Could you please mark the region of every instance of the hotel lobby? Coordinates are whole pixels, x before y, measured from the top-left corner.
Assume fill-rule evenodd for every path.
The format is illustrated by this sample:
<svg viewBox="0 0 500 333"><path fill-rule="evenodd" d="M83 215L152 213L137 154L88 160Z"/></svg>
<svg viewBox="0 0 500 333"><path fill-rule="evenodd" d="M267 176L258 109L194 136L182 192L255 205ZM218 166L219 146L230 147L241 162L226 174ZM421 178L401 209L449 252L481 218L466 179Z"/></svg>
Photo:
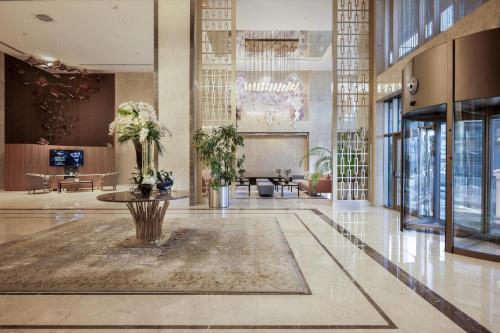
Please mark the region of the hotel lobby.
<svg viewBox="0 0 500 333"><path fill-rule="evenodd" d="M0 332L500 332L500 21L500 0L0 0Z"/></svg>

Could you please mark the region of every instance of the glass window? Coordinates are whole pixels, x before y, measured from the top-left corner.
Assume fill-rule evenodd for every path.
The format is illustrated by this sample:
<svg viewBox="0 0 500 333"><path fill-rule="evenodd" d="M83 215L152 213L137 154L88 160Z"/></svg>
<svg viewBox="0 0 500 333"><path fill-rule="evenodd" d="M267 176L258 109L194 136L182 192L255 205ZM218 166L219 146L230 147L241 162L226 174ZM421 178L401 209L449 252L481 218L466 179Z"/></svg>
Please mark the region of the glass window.
<svg viewBox="0 0 500 333"><path fill-rule="evenodd" d="M454 247L476 252L481 252L500 256L500 196L496 190L500 185L500 98L486 99L458 102L455 107L455 125L453 163L454 176L453 185L453 213Z"/></svg>
<svg viewBox="0 0 500 333"><path fill-rule="evenodd" d="M472 12L488 0L384 0L385 11L382 22L377 21L376 24L380 24L384 27L376 29L384 32L382 38L385 47L379 50L384 50L383 59L384 66L388 67L407 55L423 43L434 37L439 33L447 30L460 20ZM399 44L393 45L394 41ZM420 31L423 36L419 35ZM397 37L395 40L393 36Z"/></svg>

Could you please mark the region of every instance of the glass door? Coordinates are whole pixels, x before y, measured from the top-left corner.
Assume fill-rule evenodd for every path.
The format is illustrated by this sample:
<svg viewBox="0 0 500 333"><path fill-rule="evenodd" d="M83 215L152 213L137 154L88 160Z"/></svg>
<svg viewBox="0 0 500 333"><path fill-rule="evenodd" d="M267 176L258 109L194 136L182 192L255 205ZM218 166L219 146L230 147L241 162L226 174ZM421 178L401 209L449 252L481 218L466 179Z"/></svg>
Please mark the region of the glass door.
<svg viewBox="0 0 500 333"><path fill-rule="evenodd" d="M408 113L404 117L402 144L403 144L402 162L403 192L403 224L405 228L428 230L440 232L444 231L445 221L445 187L446 175L445 171L446 161L446 105L441 105L435 107L418 110Z"/></svg>
<svg viewBox="0 0 500 333"><path fill-rule="evenodd" d="M402 142L400 133L396 133L392 135L392 140L393 144L392 148L393 152L392 167L392 198L393 208L397 210L401 210L401 179L402 175L401 170L401 159L402 153L401 146Z"/></svg>
<svg viewBox="0 0 500 333"><path fill-rule="evenodd" d="M454 251L472 252L485 254L489 256L500 256L500 195L498 190L500 186L500 98L485 99L457 102L455 106L455 121L453 167L454 172L453 187L453 228L454 236L453 243Z"/></svg>

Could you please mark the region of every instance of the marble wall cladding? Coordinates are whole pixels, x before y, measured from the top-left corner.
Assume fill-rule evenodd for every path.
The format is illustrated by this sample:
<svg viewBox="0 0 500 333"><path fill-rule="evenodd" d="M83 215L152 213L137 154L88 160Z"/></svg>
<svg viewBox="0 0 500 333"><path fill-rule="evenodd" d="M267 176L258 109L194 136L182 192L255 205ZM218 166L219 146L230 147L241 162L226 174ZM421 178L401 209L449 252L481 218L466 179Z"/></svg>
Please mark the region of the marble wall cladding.
<svg viewBox="0 0 500 333"><path fill-rule="evenodd" d="M4 188L4 172L5 150L5 65L4 67L5 62L5 58L4 54L0 52L0 188Z"/></svg>
<svg viewBox="0 0 500 333"><path fill-rule="evenodd" d="M172 132L172 136L162 139L166 149L164 155L159 157L158 165L159 169L171 170L174 174L175 180L174 188L188 190L190 186L190 73L190 1L182 0L163 0L158 2L158 86L159 118Z"/></svg>
<svg viewBox="0 0 500 333"><path fill-rule="evenodd" d="M154 90L154 74L152 73L115 73L115 110L122 103L130 101L144 101L154 106L155 91ZM116 171L120 172L118 183L121 184L128 184L132 173L136 164L135 157L135 151L132 143L121 144L115 141L116 167Z"/></svg>
<svg viewBox="0 0 500 333"><path fill-rule="evenodd" d="M442 44L450 40L486 30L500 27L500 0L490 0L460 21L444 32L440 34L412 52L408 56L378 75L376 81L376 95L377 100L382 100L400 91L402 86L402 70L406 63L416 55L435 46Z"/></svg>
<svg viewBox="0 0 500 333"><path fill-rule="evenodd" d="M305 107L303 117L299 118L294 125L291 120L290 113L287 109L276 112L272 122L268 122L266 116L266 110L254 110L261 116L249 116L248 113L242 113L242 117L238 122L238 130L242 132L258 132L275 133L292 132L309 133L309 148L319 146L331 149L332 141L332 73L329 71L310 71L301 73L301 77L308 78L303 80L307 83L307 89ZM275 107L286 107L288 106L280 104ZM247 156L248 160L252 156ZM314 163L310 163L311 168Z"/></svg>

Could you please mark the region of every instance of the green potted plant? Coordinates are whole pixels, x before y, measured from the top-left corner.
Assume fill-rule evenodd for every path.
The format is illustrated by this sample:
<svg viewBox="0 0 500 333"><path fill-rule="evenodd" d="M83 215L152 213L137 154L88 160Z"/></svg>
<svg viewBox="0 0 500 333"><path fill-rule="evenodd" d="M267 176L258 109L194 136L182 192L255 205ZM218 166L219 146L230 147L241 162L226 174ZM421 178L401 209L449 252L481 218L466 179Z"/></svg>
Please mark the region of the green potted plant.
<svg viewBox="0 0 500 333"><path fill-rule="evenodd" d="M242 183L245 181L245 175L246 171L243 167L243 163L245 158L245 156L243 153L242 157L237 160L237 167L238 171L237 172L239 176L238 180L241 184Z"/></svg>
<svg viewBox="0 0 500 333"><path fill-rule="evenodd" d="M282 170L280 169L276 169L275 171L278 175L277 179L279 180L277 181L281 181L283 177L282 176L281 174Z"/></svg>
<svg viewBox="0 0 500 333"><path fill-rule="evenodd" d="M170 171L161 170L156 172L156 179L157 183L156 184L157 188L160 192L161 193L165 193L169 192L174 183L173 178L173 173L174 172Z"/></svg>
<svg viewBox="0 0 500 333"><path fill-rule="evenodd" d="M229 206L229 185L237 179L237 165L242 165L244 157L237 158L236 154L237 148L244 146L243 137L237 133L236 127L232 125L228 125L214 128L208 133L202 130L197 130L193 138L193 147L198 153L201 161L204 166L210 170L211 179L209 189L209 206L212 208L225 208Z"/></svg>
<svg viewBox="0 0 500 333"><path fill-rule="evenodd" d="M285 184L287 184L292 181L291 172L292 174L292 169L285 169L284 172L285 175L284 180Z"/></svg>
<svg viewBox="0 0 500 333"><path fill-rule="evenodd" d="M322 147L317 146L310 149L308 153L300 160L299 168L305 160L310 158L312 156L317 158L314 164L314 172L310 175L309 180L311 184L311 195L316 195L316 188L320 179L325 175L331 173L333 164L333 157L332 153L329 149Z"/></svg>

